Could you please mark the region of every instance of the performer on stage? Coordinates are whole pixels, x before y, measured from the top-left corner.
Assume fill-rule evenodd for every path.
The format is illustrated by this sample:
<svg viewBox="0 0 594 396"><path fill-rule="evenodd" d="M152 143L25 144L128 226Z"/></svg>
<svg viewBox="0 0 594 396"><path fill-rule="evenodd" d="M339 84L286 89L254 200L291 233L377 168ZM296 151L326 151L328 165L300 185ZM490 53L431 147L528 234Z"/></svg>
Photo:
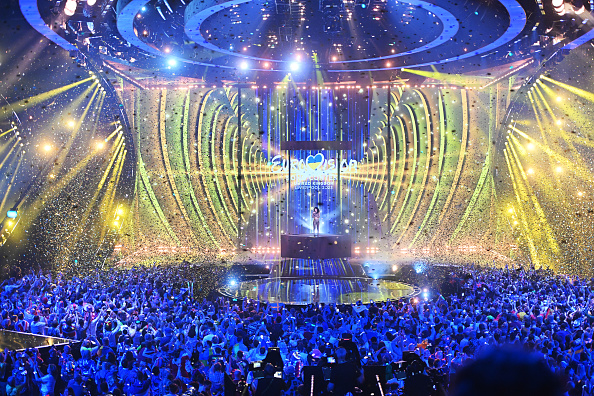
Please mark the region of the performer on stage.
<svg viewBox="0 0 594 396"><path fill-rule="evenodd" d="M315 207L313 210L312 217L313 221L314 235L316 234L316 229L319 236L320 213L320 211L318 207Z"/></svg>

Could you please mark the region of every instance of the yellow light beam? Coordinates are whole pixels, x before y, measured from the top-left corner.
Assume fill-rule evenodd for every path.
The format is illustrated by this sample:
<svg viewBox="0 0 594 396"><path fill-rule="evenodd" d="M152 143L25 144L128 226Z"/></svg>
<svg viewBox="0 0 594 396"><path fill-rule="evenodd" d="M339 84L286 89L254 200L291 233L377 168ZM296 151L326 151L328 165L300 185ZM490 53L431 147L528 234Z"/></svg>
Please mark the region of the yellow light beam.
<svg viewBox="0 0 594 396"><path fill-rule="evenodd" d="M584 90L552 79L546 76L541 76L540 78L546 81L548 81L575 94L589 101L594 102L594 94L590 92Z"/></svg>
<svg viewBox="0 0 594 396"><path fill-rule="evenodd" d="M556 161L560 163L566 168L574 173L583 180L587 181L589 183L594 183L594 178L588 168L576 163L573 161L557 153L551 149L543 145L531 137L516 128L511 128L517 133L521 136L528 140L536 146L542 150L548 155Z"/></svg>
<svg viewBox="0 0 594 396"><path fill-rule="evenodd" d="M535 247L533 239L529 234L531 227L529 227L522 205L523 201L519 194L519 188L516 181L516 177L512 168L511 161L507 152L504 148L504 156L512 182L513 187L517 205L517 209L515 212L520 214L522 234L523 234L529 249L530 255L537 269L540 267L540 263L536 247Z"/></svg>
<svg viewBox="0 0 594 396"><path fill-rule="evenodd" d="M77 138L80 128L79 128L82 123L92 101L90 100L83 114L75 124L75 127L71 135L69 136L68 140L54 162L54 164L50 173L58 176L65 160L70 154L70 149L77 140ZM95 86L95 83L89 87L76 99L72 103L68 108L77 108L88 94ZM98 89L98 85L95 89L95 93Z"/></svg>
<svg viewBox="0 0 594 396"><path fill-rule="evenodd" d="M5 156L1 163L0 164L0 170L3 168L6 162L11 155L15 148L20 147L19 145L20 143L20 139L15 139L15 141L9 151Z"/></svg>
<svg viewBox="0 0 594 396"><path fill-rule="evenodd" d="M4 206L9 195L9 193L14 184L15 179L22 164L24 156L20 155L17 165L14 171L11 179L9 183L4 192L4 196L1 203L0 204L0 214L2 213Z"/></svg>
<svg viewBox="0 0 594 396"><path fill-rule="evenodd" d="M99 195L103 189L103 187L112 168L114 161L121 156L121 149L123 146L123 139L116 139L111 149L110 160L96 188L93 196L87 205L85 211L80 219L76 228L69 236L67 239L68 243L64 244L60 255L67 255L72 249L74 245L79 239L84 230L85 230L87 221L92 211L96 209L95 204Z"/></svg>
<svg viewBox="0 0 594 396"><path fill-rule="evenodd" d="M6 135L11 132L16 130L16 127L13 127L8 130L1 133L0 132L0 137L2 137Z"/></svg>
<svg viewBox="0 0 594 396"><path fill-rule="evenodd" d="M458 74L443 73L439 72L434 68L434 71L427 71L404 68L403 67L402 72L405 72L449 83L464 86L480 85L489 78L478 76L466 76Z"/></svg>
<svg viewBox="0 0 594 396"><path fill-rule="evenodd" d="M121 125L115 130L106 138L105 137L105 142L107 142L113 138L116 134L122 130L122 126Z"/></svg>
<svg viewBox="0 0 594 396"><path fill-rule="evenodd" d="M85 168L89 162L98 152L93 151L75 165L69 172L62 176L60 178L58 182L52 185L45 191L40 194L32 203L26 211L22 222L25 227L32 221L36 219L44 206L44 202L52 199L67 185L77 176L79 172ZM26 221L24 220L26 215Z"/></svg>
<svg viewBox="0 0 594 396"><path fill-rule="evenodd" d="M113 202L114 202L117 189L122 173L123 166L126 158L127 152L127 150L124 150L119 161L118 167L116 171L116 174L115 181L113 184L111 195L108 202L107 207L109 211L112 206L113 206Z"/></svg>
<svg viewBox="0 0 594 396"><path fill-rule="evenodd" d="M100 97L99 102L96 108L96 114L95 119L93 123L92 133L92 137L94 137L97 130L98 124L101 117L101 112L103 109L103 104L105 100L106 95L106 91L102 91Z"/></svg>
<svg viewBox="0 0 594 396"><path fill-rule="evenodd" d="M534 97L531 92L528 92L528 96L535 116L541 137L545 146L549 147L547 136L541 120L540 115L535 102Z"/></svg>
<svg viewBox="0 0 594 396"><path fill-rule="evenodd" d="M12 103L7 105L0 108L0 120L11 114L13 110L17 112L36 105L53 97L94 79L90 77L80 81L61 87Z"/></svg>
<svg viewBox="0 0 594 396"><path fill-rule="evenodd" d="M560 254L560 249L553 235L554 235L546 217L545 213L540 204L529 183L528 178L524 170L516 150L516 146L521 146L521 142L513 135L511 139L512 143L507 145L511 150L513 157L515 160L516 166L523 182L526 194L530 199L538 218L540 227L537 227L537 231L544 232L544 235L547 240L550 247L554 254Z"/></svg>
<svg viewBox="0 0 594 396"><path fill-rule="evenodd" d="M100 204L100 211L104 220L106 224L110 226L113 218L108 215L111 213L111 208L117 186L126 154L125 145L118 157L117 163L115 165L105 193ZM103 239L110 228L103 226L101 232L101 239Z"/></svg>

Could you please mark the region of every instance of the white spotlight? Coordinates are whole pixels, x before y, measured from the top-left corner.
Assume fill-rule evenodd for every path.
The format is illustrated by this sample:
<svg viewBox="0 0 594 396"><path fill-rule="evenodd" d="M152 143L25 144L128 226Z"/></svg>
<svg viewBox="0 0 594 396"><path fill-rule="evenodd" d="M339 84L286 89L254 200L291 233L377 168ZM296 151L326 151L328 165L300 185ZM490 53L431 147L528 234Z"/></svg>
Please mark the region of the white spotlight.
<svg viewBox="0 0 594 396"><path fill-rule="evenodd" d="M64 10L64 12L67 16L71 16L74 15L75 12L77 7L77 2L74 0L68 0L66 3Z"/></svg>

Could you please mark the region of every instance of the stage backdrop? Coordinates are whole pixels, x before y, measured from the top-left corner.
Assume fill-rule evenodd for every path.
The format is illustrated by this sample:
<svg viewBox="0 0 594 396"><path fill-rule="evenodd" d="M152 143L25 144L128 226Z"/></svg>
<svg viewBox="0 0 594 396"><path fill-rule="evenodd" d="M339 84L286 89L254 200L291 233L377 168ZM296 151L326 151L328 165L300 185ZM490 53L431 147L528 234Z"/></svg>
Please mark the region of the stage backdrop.
<svg viewBox="0 0 594 396"><path fill-rule="evenodd" d="M139 161L135 205L116 253L125 256L135 252L218 252L238 248L260 253L277 253L281 233L311 233L311 209L318 205L322 212L321 231L325 233L350 234L356 244L355 253L384 252L418 256L443 255L464 251L481 251L493 256L492 248L507 255L514 242L509 237L509 227L497 221L492 167L493 143L505 106L509 87L496 85L480 92L446 87L335 87L331 89L286 85L252 88L139 89L124 83L121 94L136 133ZM281 149L282 141L347 141L349 150L308 150L288 152ZM289 166L292 180L289 189ZM237 117L240 108L241 124Z"/></svg>

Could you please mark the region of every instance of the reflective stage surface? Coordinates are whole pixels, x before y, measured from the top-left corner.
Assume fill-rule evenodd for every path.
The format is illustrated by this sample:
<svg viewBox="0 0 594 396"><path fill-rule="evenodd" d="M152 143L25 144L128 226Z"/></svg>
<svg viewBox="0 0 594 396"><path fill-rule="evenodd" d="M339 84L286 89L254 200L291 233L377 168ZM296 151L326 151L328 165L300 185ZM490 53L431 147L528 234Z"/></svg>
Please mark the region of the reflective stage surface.
<svg viewBox="0 0 594 396"><path fill-rule="evenodd" d="M312 303L323 303L352 304L360 300L364 303L369 303L370 300L377 301L384 301L388 299L397 299L419 293L413 287L403 283L385 280L377 280L367 277L338 278L334 277L316 276L318 277L278 277L242 282L233 287L224 288L220 290L224 295L232 297L264 300L273 303L281 303L293 305L304 305Z"/></svg>
<svg viewBox="0 0 594 396"><path fill-rule="evenodd" d="M281 303L295 305L306 305L312 303L326 303L351 304L360 300L367 304L370 300L379 301L384 301L388 299L397 299L418 294L419 290L409 285L394 281L379 279L374 279L368 276L360 263L355 263L345 258L323 259L302 259L288 258L274 264L270 270L268 278L242 282L235 285L222 288L218 291L227 296L237 298L259 299L274 303Z"/></svg>

